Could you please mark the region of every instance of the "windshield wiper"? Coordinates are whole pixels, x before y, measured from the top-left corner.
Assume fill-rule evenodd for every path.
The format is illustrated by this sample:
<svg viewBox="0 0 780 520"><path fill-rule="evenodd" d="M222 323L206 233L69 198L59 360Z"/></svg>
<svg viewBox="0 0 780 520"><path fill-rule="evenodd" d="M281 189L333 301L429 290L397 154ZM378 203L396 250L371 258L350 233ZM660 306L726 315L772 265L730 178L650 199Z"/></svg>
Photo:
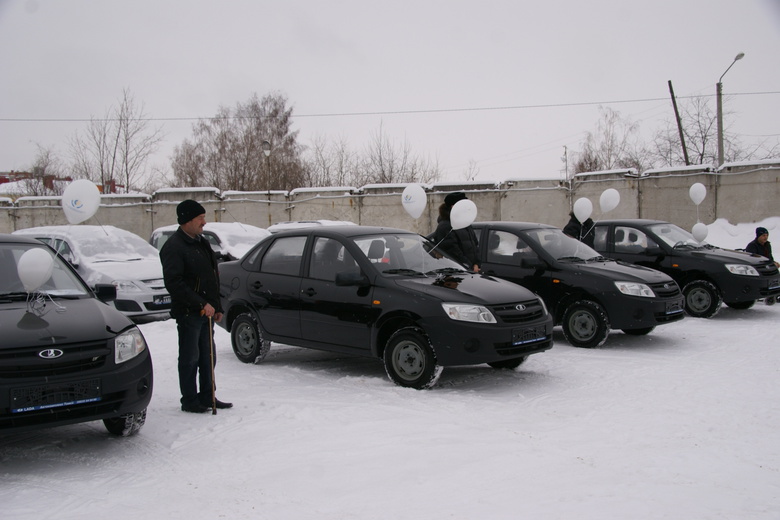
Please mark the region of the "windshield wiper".
<svg viewBox="0 0 780 520"><path fill-rule="evenodd" d="M454 268L450 267L448 268L442 268L430 271L429 270L427 274L448 274L457 273L470 272L465 269L461 268Z"/></svg>
<svg viewBox="0 0 780 520"><path fill-rule="evenodd" d="M381 271L385 274L396 274L415 275L419 275L424 276L424 273L416 270L403 268L395 268L397 269L392 269Z"/></svg>
<svg viewBox="0 0 780 520"><path fill-rule="evenodd" d="M586 262L600 262L613 261L613 259L602 256L598 256L587 259Z"/></svg>
<svg viewBox="0 0 780 520"><path fill-rule="evenodd" d="M571 256L566 256L568 257L563 257L557 258L557 261L564 261L581 262L585 262L585 259L579 258L581 257Z"/></svg>
<svg viewBox="0 0 780 520"><path fill-rule="evenodd" d="M0 293L0 300L11 301L15 301L24 300L28 297L28 293L23 291L17 291L19 292L14 292Z"/></svg>

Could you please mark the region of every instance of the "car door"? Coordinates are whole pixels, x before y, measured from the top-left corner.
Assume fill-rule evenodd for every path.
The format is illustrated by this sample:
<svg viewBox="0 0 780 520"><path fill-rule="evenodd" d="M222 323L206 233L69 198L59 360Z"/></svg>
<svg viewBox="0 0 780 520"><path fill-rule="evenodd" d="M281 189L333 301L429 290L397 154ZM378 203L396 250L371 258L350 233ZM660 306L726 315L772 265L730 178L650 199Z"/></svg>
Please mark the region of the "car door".
<svg viewBox="0 0 780 520"><path fill-rule="evenodd" d="M340 347L347 351L354 349L365 353L370 350L371 340L371 323L376 320L379 311L373 308L371 287L365 286L339 286L335 284L336 274L346 272L360 273L360 267L343 242L335 238L314 236L308 266L302 279L301 292L301 332L304 339Z"/></svg>
<svg viewBox="0 0 780 520"><path fill-rule="evenodd" d="M626 224L616 224L612 227L602 226L597 228L597 239L604 234L604 240L599 243L607 245L608 252L597 249L602 255L626 262L661 270L667 270L669 261L664 261L667 255L663 254L661 248L653 237L640 228Z"/></svg>
<svg viewBox="0 0 780 520"><path fill-rule="evenodd" d="M547 265L520 235L513 232L487 228L480 244L486 244L481 269L483 273L508 280L523 286L542 297L547 302L554 301L557 288L552 284L550 276L546 269Z"/></svg>
<svg viewBox="0 0 780 520"><path fill-rule="evenodd" d="M300 296L301 270L307 237L303 235L277 238L265 251L255 270L249 272L247 276L247 294L264 330L271 334L282 337L297 338L301 337L300 318Z"/></svg>

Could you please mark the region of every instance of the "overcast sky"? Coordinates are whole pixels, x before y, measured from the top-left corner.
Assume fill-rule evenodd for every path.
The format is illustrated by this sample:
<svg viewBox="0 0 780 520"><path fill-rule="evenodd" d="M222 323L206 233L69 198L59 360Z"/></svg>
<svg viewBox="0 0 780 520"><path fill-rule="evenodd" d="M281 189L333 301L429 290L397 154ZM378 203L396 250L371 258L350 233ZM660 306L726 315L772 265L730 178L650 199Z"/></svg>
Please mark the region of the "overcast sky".
<svg viewBox="0 0 780 520"><path fill-rule="evenodd" d="M127 87L168 137L152 165L168 170L172 148L190 136L194 118L214 116L220 107L247 101L253 94L283 93L294 110L294 125L304 146L320 135L332 141L345 138L356 151L364 148L381 129L397 146L407 142L417 155L438 161L445 179L462 180L472 160L485 180L562 177L564 148L577 151L586 132L594 129L601 106L609 106L638 124L648 136L673 116L667 81L672 80L677 97L709 95L714 108L715 84L739 51L746 54L722 79L731 117L726 124L747 142L780 134L780 0L527 1L395 0L283 1L241 0L0 0L0 172L29 168L38 143L68 157L68 139L87 123L36 120L101 118Z"/></svg>

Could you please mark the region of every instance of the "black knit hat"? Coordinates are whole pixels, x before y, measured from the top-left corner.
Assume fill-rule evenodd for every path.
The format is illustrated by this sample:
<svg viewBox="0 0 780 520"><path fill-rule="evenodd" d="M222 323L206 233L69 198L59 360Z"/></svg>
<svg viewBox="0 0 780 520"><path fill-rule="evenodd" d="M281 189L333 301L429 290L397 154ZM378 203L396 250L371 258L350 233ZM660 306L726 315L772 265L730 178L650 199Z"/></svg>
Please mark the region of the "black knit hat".
<svg viewBox="0 0 780 520"><path fill-rule="evenodd" d="M190 199L188 199L181 202L177 207L176 211L178 224L181 225L186 223L201 215L206 213L205 209L202 205L195 201Z"/></svg>
<svg viewBox="0 0 780 520"><path fill-rule="evenodd" d="M757 227L755 233L756 231L756 237L760 237L761 235L768 234L768 230L766 228L762 227Z"/></svg>
<svg viewBox="0 0 780 520"><path fill-rule="evenodd" d="M449 206L452 206L461 200L467 199L466 195L461 192L454 192L447 195L444 200L445 204Z"/></svg>

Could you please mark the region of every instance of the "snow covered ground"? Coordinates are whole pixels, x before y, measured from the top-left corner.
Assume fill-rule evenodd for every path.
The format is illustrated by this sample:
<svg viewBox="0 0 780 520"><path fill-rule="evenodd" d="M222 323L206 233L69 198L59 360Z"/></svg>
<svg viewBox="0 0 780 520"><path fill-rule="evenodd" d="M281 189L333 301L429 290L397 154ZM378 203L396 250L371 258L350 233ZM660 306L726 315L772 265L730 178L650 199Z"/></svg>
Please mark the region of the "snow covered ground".
<svg viewBox="0 0 780 520"><path fill-rule="evenodd" d="M0 519L170 519L521 519L780 519L780 305L758 305L740 312L726 307L711 320L687 318L637 338L615 331L601 349L573 349L556 327L554 349L533 356L516 371L497 371L485 366L446 368L437 386L425 392L393 386L379 361L275 345L262 365L244 365L233 355L228 335L219 327L216 332L218 397L235 402L235 408L196 416L179 411L176 365L176 329L172 320L141 325L155 360L155 387L146 425L138 436L124 439L109 436L99 422L0 437ZM735 226L720 222L710 225L709 243L743 248L752 237L755 224ZM774 238L780 218L762 222Z"/></svg>

